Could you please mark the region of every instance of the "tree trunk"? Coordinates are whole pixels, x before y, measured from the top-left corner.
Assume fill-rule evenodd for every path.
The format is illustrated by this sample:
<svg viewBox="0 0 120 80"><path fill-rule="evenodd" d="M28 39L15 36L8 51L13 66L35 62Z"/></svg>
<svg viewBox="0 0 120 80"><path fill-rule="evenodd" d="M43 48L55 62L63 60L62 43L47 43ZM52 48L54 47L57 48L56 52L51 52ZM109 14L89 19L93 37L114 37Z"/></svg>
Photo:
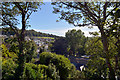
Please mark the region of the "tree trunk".
<svg viewBox="0 0 120 80"><path fill-rule="evenodd" d="M26 28L25 21L25 15L26 14L22 13L22 27L20 35L18 38L19 45L19 49L18 60L18 66L16 70L15 76L16 80L21 80L19 79L23 78L23 74L25 65L25 54L24 50L25 36L25 26Z"/></svg>
<svg viewBox="0 0 120 80"><path fill-rule="evenodd" d="M18 61L18 66L16 70L15 76L17 80L21 79L23 74L25 63L25 56L23 50L23 42L20 41L19 44L19 48Z"/></svg>
<svg viewBox="0 0 120 80"><path fill-rule="evenodd" d="M106 57L106 63L108 67L110 72L109 75L109 79L112 80L117 80L115 78L115 74L114 70L111 65L109 57L108 44L107 36L106 35L104 31L104 29L100 28L99 27L101 34L102 42L104 49Z"/></svg>

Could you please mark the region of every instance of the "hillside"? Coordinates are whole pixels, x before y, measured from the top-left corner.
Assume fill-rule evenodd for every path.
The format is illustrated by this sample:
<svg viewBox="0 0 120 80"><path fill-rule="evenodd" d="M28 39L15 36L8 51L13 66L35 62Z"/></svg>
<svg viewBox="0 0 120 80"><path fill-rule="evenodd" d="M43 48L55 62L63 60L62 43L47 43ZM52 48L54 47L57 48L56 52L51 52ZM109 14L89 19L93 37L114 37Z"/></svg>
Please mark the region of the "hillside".
<svg viewBox="0 0 120 80"><path fill-rule="evenodd" d="M31 37L54 37L55 38L60 37L52 34L42 33L43 32L38 32L32 29L33 30L26 30L26 31L25 35ZM5 35L9 35L7 36L11 35L15 35L15 33L11 30L9 29L11 28L0 28L0 34ZM19 31L20 33L20 30Z"/></svg>

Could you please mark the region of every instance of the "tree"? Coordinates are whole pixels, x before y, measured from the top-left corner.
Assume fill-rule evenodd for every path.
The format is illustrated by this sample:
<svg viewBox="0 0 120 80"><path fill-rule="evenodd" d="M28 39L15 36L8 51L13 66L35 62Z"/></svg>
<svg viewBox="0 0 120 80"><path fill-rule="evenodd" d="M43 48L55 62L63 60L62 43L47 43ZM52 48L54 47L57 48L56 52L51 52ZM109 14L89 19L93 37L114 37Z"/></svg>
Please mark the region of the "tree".
<svg viewBox="0 0 120 80"><path fill-rule="evenodd" d="M85 53L84 48L84 44L85 46L86 39L83 32L81 30L77 30L73 29L74 30L68 30L68 32L66 34L66 38L68 46L69 51L72 51L72 54L75 54L73 55L78 54L79 56L84 54Z"/></svg>
<svg viewBox="0 0 120 80"><path fill-rule="evenodd" d="M5 44L1 44L1 47L0 45L1 52L0 53L2 53L2 57L0 57L2 61L2 79L6 80L13 79L14 79L15 75L14 77L15 70L17 67L18 66L15 62L18 57L14 52L9 52L9 51L6 46Z"/></svg>
<svg viewBox="0 0 120 80"><path fill-rule="evenodd" d="M27 64L29 62L31 62L32 58L38 57L37 56L37 46L34 41L26 41L25 46L26 47L25 51L26 55L25 54Z"/></svg>
<svg viewBox="0 0 120 80"><path fill-rule="evenodd" d="M109 43L108 36L108 32L105 30L112 27L111 26L110 24L114 25L115 24L114 21L111 21L111 12L116 10L120 5L120 3L115 2L117 3L103 2L105 3L101 2L90 2L92 3L86 2L56 2L52 4L57 6L55 7L54 8L54 13L59 13L61 14L60 19L64 19L65 20L71 24L75 25L76 26L86 26L90 25L98 27L99 30L101 34L101 38L104 50L104 54L106 55L105 58L107 66L108 67L110 72L109 75L109 79L111 80L115 80L115 74L114 70L110 61L109 55L109 51L108 47L109 47L108 41ZM82 22L80 22L82 19L83 23L84 24L79 24Z"/></svg>
<svg viewBox="0 0 120 80"><path fill-rule="evenodd" d="M14 30L15 35L16 33L17 40L19 44L19 49L18 60L19 64L17 69L16 70L15 75L16 79L18 79L22 78L24 68L25 64L25 54L24 50L25 46L24 48L25 36L25 29L30 26L28 24L28 18L29 20L30 16L32 13L37 11L39 5L40 7L41 3L33 2L18 2L20 3L16 2L5 2L3 3L2 4L2 17L0 17L0 20L2 20L2 24L0 25L5 26L11 27L10 28L13 32ZM22 29L20 30L18 30L17 26L19 23L19 19L17 19L18 16L22 18L21 19Z"/></svg>
<svg viewBox="0 0 120 80"><path fill-rule="evenodd" d="M92 77L95 77L96 75L96 79L98 77L99 78L103 78L101 77L102 75L104 79L107 79L108 73L109 72L107 66L105 62L105 58L106 56L103 52L104 48L103 50L103 46L102 43L100 39L102 38L99 37L94 37L92 38L86 42L85 46L85 50L87 55L90 55L90 60L89 60L87 65L89 70L93 71ZM114 60L113 56L115 56L117 52L116 49L117 49L115 45L116 40L113 36L109 42L109 46L110 44L109 49L110 53L109 53L111 60L112 63L113 61L112 65L114 69L115 67Z"/></svg>
<svg viewBox="0 0 120 80"><path fill-rule="evenodd" d="M119 77L120 78L119 74L120 72L120 64L119 66L120 60L120 14L119 16L120 12L120 9L118 8L113 12L115 13L111 12L112 17L111 15L112 21L114 24L111 24L111 28L110 28L106 31L110 33L108 33L109 35L109 37L114 37L116 40L115 44L117 48L116 51L118 52L115 56L115 62L116 62L115 66L115 70L117 74Z"/></svg>
<svg viewBox="0 0 120 80"><path fill-rule="evenodd" d="M60 38L58 38L52 43L51 52L55 52L57 54L66 55L67 51L67 43L66 38L62 37Z"/></svg>

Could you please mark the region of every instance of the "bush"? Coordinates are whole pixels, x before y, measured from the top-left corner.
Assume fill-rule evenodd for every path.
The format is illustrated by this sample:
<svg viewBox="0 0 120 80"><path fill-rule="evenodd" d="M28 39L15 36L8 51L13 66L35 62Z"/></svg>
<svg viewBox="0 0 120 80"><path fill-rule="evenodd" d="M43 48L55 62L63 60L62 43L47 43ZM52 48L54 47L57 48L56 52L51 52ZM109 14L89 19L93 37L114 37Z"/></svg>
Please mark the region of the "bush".
<svg viewBox="0 0 120 80"><path fill-rule="evenodd" d="M23 73L24 78L28 80L31 79L46 79L47 78L47 74L46 73L48 69L48 66L42 65L38 64L40 65L36 65L31 63L27 63L25 64L24 75Z"/></svg>
<svg viewBox="0 0 120 80"><path fill-rule="evenodd" d="M60 79L62 80L66 80L72 72L74 70L76 70L74 66L74 65L71 64L69 60L69 59L62 55L58 55L54 53L46 52L44 52L40 54L40 62L41 64L50 65L48 64L53 63L56 67L57 70L59 70Z"/></svg>
<svg viewBox="0 0 120 80"><path fill-rule="evenodd" d="M48 65L48 68L49 70L47 75L50 75L48 76L54 80L60 80L59 72L56 68L56 66L52 63Z"/></svg>
<svg viewBox="0 0 120 80"><path fill-rule="evenodd" d="M34 80L35 79L42 80L40 79L45 80L52 80L50 79L54 80L59 77L58 74L57 76L58 72L57 73L55 69L52 64L52 67L50 64L49 66L38 64L40 65L36 65L32 63L26 63L25 66L23 77L27 80L32 80L30 79ZM56 74L54 74L55 72ZM59 79L57 79L57 80L58 80Z"/></svg>
<svg viewBox="0 0 120 80"><path fill-rule="evenodd" d="M2 53L2 57L7 58L12 58L15 59L19 57L13 52L9 52L9 51L6 46L7 45L2 44L0 47Z"/></svg>
<svg viewBox="0 0 120 80"><path fill-rule="evenodd" d="M59 76L60 75L56 75L60 73L58 72L56 72L55 67L52 66L54 65L49 65L49 66L38 64L40 65L36 65L32 63L25 63L24 73L23 74L22 78L24 78L26 80L37 80L35 79L40 80L53 80L57 79L58 80ZM2 66L2 80L13 80L15 78L14 73L15 75L15 71L18 65L19 64L15 64L15 63L12 59L8 58L9 59L3 59Z"/></svg>
<svg viewBox="0 0 120 80"><path fill-rule="evenodd" d="M69 76L69 79L72 80L88 80L86 79L85 79L85 75L83 71L75 70L73 70Z"/></svg>
<svg viewBox="0 0 120 80"><path fill-rule="evenodd" d="M13 80L14 78L15 69L16 69L18 65L14 62L12 58L10 58L4 59L3 57L2 62L2 79L5 80Z"/></svg>

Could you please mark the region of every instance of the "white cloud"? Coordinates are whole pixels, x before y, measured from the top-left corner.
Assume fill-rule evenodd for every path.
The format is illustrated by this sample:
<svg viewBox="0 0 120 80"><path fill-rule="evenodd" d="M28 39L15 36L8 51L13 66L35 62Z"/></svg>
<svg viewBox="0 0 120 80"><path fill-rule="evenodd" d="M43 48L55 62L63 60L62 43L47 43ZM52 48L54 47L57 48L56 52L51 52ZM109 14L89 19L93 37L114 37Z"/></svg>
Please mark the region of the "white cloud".
<svg viewBox="0 0 120 80"><path fill-rule="evenodd" d="M35 31L40 32L52 34L60 36L64 36L64 34L66 31L66 29L60 29L50 30L46 30L34 29Z"/></svg>
<svg viewBox="0 0 120 80"><path fill-rule="evenodd" d="M65 36L65 33L69 30L76 29L76 30L80 29L86 34L84 35L89 37L93 36L89 34L89 32L93 32L97 31L98 32L99 31L97 27L95 26L91 29L90 29L87 27L74 27L66 29L58 29L50 30L46 30L34 29L35 31L40 32L52 34L60 36Z"/></svg>

